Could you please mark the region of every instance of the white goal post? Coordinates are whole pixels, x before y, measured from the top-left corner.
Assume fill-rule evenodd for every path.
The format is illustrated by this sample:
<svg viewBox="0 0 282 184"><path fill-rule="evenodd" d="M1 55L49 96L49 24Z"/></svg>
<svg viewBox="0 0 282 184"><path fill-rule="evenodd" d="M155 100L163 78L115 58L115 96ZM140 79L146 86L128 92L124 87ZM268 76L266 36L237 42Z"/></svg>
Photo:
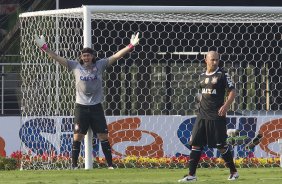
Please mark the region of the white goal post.
<svg viewBox="0 0 282 184"><path fill-rule="evenodd" d="M121 93L126 92L124 96L116 100L115 94L104 98L113 100L105 103L106 115L195 115L194 98L196 92L193 72L198 75L204 65L198 61L203 59L203 54L210 49L217 49L221 53L224 66L231 69L231 73L235 74L235 83L241 95L232 106L233 115L260 115L264 116L273 115L281 115L282 108L276 104L275 99L282 93L280 87L272 91L268 87L276 84L282 77L273 71L282 64L276 62L282 57L277 51L281 45L279 42L282 23L282 7L231 7L223 6L219 7L197 6L190 7L186 6L83 6L79 8L20 13L21 25L21 53L23 60L22 77L24 81L22 86L23 96L22 104L23 112L23 121L33 116L38 117L72 116L74 99L70 92L74 94L71 83L65 79L69 77L73 80L68 73L53 65L45 55L35 48L32 37L33 35L42 33L47 34L47 39L52 49L57 51L60 55L73 59L77 58L82 47L94 47L97 42L103 42L109 45L102 44L95 48L99 57L105 57L114 52L127 42L120 39L125 39L129 34L139 31L147 31L141 41L139 50L132 53L131 57L143 63L129 68L119 68L115 66L117 70L127 71L127 75L120 74L123 80L120 84L128 87L121 89ZM127 79L143 80L142 76L138 76L139 66L147 68L146 59L155 64L154 71L160 72L158 80L165 76L172 79L161 84L157 81L149 83L152 87L150 92L143 94L138 83L127 84ZM85 141L85 169L93 169L92 154L92 132L88 131ZM181 92L175 89L184 83L185 88L190 88L187 97L184 87ZM191 70L186 72L186 60L190 57L188 66L193 66ZM106 92L111 93L110 84L105 84ZM155 76L151 74L143 83L147 83ZM113 80L113 76L107 75L105 80ZM164 97L169 100L166 104L160 100ZM179 77L177 73L185 72L188 74ZM166 60L172 64L169 69L166 64ZM36 100L39 95L48 95ZM36 78L41 78L38 86ZM51 80L61 80L54 84ZM256 87L260 87L262 91L256 91ZM113 81L113 86L120 86ZM37 67L34 63L43 64ZM135 73L129 76L130 70ZM114 21L113 25L106 23ZM121 27L116 30L116 24ZM257 51L257 55L250 56ZM137 96L130 96L133 92ZM161 89L166 85L166 90ZM177 102L174 107L172 102ZM259 80L254 76L260 76ZM180 105L186 101L186 105ZM120 109L114 109L118 105ZM267 48L269 45L273 50ZM241 60L247 61L243 64ZM151 56L151 52L156 52ZM152 105L150 101L155 101ZM99 22L95 23L96 18Z"/></svg>

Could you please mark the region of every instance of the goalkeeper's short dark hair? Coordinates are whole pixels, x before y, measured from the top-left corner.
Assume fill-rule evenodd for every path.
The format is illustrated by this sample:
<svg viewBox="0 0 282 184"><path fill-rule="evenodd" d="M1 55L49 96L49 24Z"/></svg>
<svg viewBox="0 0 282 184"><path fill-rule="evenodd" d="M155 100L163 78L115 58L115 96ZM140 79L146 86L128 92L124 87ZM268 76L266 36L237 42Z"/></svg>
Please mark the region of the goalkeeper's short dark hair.
<svg viewBox="0 0 282 184"><path fill-rule="evenodd" d="M91 48L88 47L84 48L81 50L81 54L86 53L92 54L94 56L92 62L93 63L95 63L96 59L95 55L95 51ZM79 56L79 62L82 66L83 62Z"/></svg>
<svg viewBox="0 0 282 184"><path fill-rule="evenodd" d="M88 47L84 48L81 50L82 55L84 53L89 53L93 55L94 55L94 50Z"/></svg>

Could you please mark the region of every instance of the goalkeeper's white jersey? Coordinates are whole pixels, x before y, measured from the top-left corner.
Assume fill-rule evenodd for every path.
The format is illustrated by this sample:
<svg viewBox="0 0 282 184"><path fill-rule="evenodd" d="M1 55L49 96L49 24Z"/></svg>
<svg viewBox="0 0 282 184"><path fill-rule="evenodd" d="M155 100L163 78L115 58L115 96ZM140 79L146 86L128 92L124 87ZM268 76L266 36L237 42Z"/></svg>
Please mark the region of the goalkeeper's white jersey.
<svg viewBox="0 0 282 184"><path fill-rule="evenodd" d="M96 61L96 63L92 65L91 69L87 69L82 66L78 61L69 60L68 63L68 69L72 71L74 71L73 72L75 76L76 90L76 103L84 105L93 105L97 104L102 103L104 97L103 92L103 78L102 80L103 73L106 69L108 64L108 58L104 59L103 59Z"/></svg>

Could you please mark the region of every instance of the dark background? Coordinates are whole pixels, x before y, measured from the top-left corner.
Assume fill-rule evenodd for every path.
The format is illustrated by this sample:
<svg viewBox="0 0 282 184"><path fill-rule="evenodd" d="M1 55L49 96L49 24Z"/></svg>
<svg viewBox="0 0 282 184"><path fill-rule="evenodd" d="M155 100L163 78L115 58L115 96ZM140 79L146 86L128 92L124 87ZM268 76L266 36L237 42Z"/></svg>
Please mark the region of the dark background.
<svg viewBox="0 0 282 184"><path fill-rule="evenodd" d="M82 5L156 5L161 6L159 5L176 6L282 6L282 1L280 0L69 0L65 1L61 0L59 4L60 9L66 8L70 8L79 7Z"/></svg>

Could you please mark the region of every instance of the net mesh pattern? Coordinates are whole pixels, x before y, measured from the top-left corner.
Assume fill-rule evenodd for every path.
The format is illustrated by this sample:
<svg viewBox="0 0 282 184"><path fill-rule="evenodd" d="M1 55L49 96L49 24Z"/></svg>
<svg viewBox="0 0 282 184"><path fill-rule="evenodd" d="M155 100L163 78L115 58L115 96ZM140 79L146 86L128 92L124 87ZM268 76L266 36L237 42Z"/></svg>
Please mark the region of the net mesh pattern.
<svg viewBox="0 0 282 184"><path fill-rule="evenodd" d="M227 114L244 116L253 115L281 115L282 93L281 41L282 23L281 14L191 14L169 13L163 14L149 13L120 13L99 13L91 15L91 25L92 45L98 59L108 57L128 44L132 34L140 32L142 36L140 43L134 50L108 69L104 76L104 101L103 105L107 116L162 115L195 115L197 107L196 95L198 91L197 85L200 74L205 70L204 55L208 50L217 50L220 54L220 66L230 73L235 84L238 95ZM77 59L83 46L83 26L82 15L70 13L63 15L52 15L21 17L21 44L22 66L21 74L22 78L22 111L23 121L28 123L23 124L21 131L21 137L29 131L43 130L50 133L55 130L49 130L46 123L42 123L40 119L36 123L30 120L30 117L44 117L73 116L75 98L74 79L73 74L57 64L37 48L34 42L34 34L44 34L49 47L60 55L71 60ZM71 132L63 140L68 143L68 148L58 148L63 138L58 136L44 137L50 142L55 141L58 145L50 149L50 145L32 145L33 138L25 137L26 141L23 145L24 152L28 153L31 147L35 149L43 147L42 154L70 155ZM70 119L60 130L69 127L68 131L72 132ZM66 164L57 166L64 169L70 163L66 160ZM31 130L30 125L37 126L37 130ZM32 148L30 153L35 154ZM50 164L47 168L53 168Z"/></svg>

